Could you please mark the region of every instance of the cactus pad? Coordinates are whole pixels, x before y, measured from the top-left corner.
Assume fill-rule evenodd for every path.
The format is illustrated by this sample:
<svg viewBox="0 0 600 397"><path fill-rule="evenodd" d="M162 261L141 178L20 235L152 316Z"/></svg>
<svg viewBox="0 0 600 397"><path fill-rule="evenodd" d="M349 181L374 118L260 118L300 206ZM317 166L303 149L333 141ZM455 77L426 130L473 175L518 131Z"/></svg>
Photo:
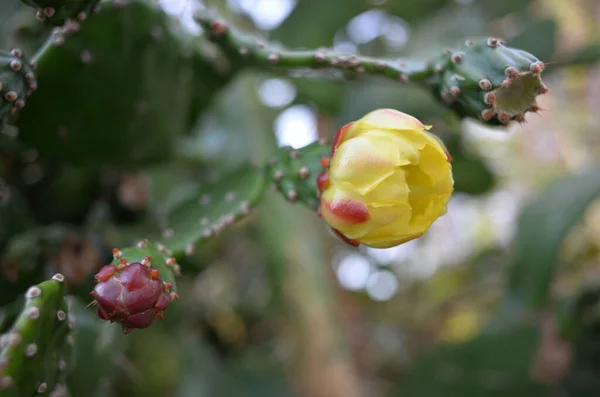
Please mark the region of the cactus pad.
<svg viewBox="0 0 600 397"><path fill-rule="evenodd" d="M275 157L269 162L268 172L271 179L278 191L283 194L288 201L292 203L299 202L307 206L312 209L317 210L319 203L317 183L317 178L325 169L331 153L331 146L321 142L315 142L299 150L295 150L289 147L283 147L279 149Z"/></svg>
<svg viewBox="0 0 600 397"><path fill-rule="evenodd" d="M507 124L512 121L524 122L525 113L539 111L536 101L537 94L545 94L548 90L541 80L541 75L546 65L532 55L522 50L508 47L499 39L487 38L488 39L467 40L462 48L447 51L436 61L434 68L438 72L439 84L439 94L444 102L460 115L474 117L492 124Z"/></svg>
<svg viewBox="0 0 600 397"><path fill-rule="evenodd" d="M117 322L121 324L124 332L129 334L133 329L148 328L155 318L163 318L163 312L169 305L171 301L178 299L175 284L174 276L180 273L179 266L174 258L168 256L169 252L163 247L159 247L145 240L138 243L138 247L121 250L114 249L114 260L112 264L104 266L95 276L97 283L92 293L99 317L106 321Z"/></svg>
<svg viewBox="0 0 600 397"><path fill-rule="evenodd" d="M25 296L26 300L23 310L10 331L2 336L1 340L0 367L0 397L27 397L48 391L55 391L56 395L61 391L65 390L64 381L73 363L71 345L74 343L69 331L74 327L74 319L69 315L66 301L64 297L64 277L60 274L56 274L53 278L29 289Z"/></svg>
<svg viewBox="0 0 600 397"><path fill-rule="evenodd" d="M37 88L37 84L33 69L27 60L19 49L15 49L8 53L0 50L0 122L10 112L16 113L25 106L27 97Z"/></svg>
<svg viewBox="0 0 600 397"><path fill-rule="evenodd" d="M24 3L34 8L38 11L37 16L38 19L42 20L46 18L60 20L77 17L77 19L81 20L85 19L87 15L101 0L20 0Z"/></svg>
<svg viewBox="0 0 600 397"><path fill-rule="evenodd" d="M178 135L188 132L191 72L191 57L179 39L177 25L160 7L149 2L139 0L133 1L102 2L100 12L82 22L69 22L47 41L47 45L36 55L39 89L31 98L16 123L20 131L19 137L25 143L36 148L42 156L54 156L75 162L109 162L114 165L163 161L174 151Z"/></svg>
<svg viewBox="0 0 600 397"><path fill-rule="evenodd" d="M173 234L163 242L171 250L176 254L193 251L196 244L216 236L225 228L249 214L252 206L261 198L266 186L265 172L263 168L249 166L231 172L213 183L208 183L199 187L193 196L176 207L170 215L168 221L168 227Z"/></svg>

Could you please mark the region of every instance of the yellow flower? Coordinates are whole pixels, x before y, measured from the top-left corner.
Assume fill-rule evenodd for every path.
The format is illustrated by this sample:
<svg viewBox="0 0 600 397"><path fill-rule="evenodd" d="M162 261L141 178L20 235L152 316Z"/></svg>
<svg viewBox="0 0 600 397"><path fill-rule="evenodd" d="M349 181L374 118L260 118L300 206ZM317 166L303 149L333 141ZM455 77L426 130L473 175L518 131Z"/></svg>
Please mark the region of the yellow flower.
<svg viewBox="0 0 600 397"><path fill-rule="evenodd" d="M338 235L351 244L382 248L392 247L419 237L444 213L453 190L453 180L449 155L438 139L426 131L432 127L424 125L414 117L392 109L380 109L372 112L355 122L347 124L338 131L334 139L328 170L318 177L318 184L321 195L319 212L326 222Z"/></svg>

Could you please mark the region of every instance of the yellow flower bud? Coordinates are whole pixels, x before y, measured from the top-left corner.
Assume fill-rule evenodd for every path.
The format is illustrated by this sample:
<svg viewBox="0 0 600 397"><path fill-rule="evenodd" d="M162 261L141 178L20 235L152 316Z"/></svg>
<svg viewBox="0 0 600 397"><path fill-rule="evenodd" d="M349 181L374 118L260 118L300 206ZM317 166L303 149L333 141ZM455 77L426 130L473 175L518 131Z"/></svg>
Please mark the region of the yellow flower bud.
<svg viewBox="0 0 600 397"><path fill-rule="evenodd" d="M321 194L319 213L330 227L346 241L354 245L362 244L377 248L393 247L421 236L444 213L453 190L453 180L449 155L438 139L426 131L432 127L424 125L414 117L392 109L382 109L371 112L356 122L347 124L338 131L334 139L328 171L319 176L318 183Z"/></svg>

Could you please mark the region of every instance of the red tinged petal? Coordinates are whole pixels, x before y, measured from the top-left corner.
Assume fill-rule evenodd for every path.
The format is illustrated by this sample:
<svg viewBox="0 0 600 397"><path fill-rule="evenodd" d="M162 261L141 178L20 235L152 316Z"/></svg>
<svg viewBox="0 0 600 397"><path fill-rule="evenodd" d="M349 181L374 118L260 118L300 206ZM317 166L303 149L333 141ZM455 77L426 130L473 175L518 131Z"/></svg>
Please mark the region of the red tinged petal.
<svg viewBox="0 0 600 397"><path fill-rule="evenodd" d="M127 328L141 329L150 326L154 319L155 315L154 310L149 310L130 316L122 320L122 325Z"/></svg>
<svg viewBox="0 0 600 397"><path fill-rule="evenodd" d="M170 298L169 294L165 292L161 294L158 300L154 306L154 310L160 311L165 310L168 306L170 302Z"/></svg>
<svg viewBox="0 0 600 397"><path fill-rule="evenodd" d="M115 266L107 265L102 267L98 273L94 276L96 280L98 280L104 282L108 280L111 277L117 272L117 268Z"/></svg>
<svg viewBox="0 0 600 397"><path fill-rule="evenodd" d="M370 219L368 208L364 203L348 200L338 200L331 202L323 199L323 203L327 211L346 223L354 225L366 222Z"/></svg>
<svg viewBox="0 0 600 397"><path fill-rule="evenodd" d="M319 193L323 193L327 188L329 185L329 176L328 171L324 171L324 172L320 174L317 178L317 184L319 192Z"/></svg>
<svg viewBox="0 0 600 397"><path fill-rule="evenodd" d="M338 230L332 228L332 231L345 242L350 245L356 247L357 247L361 244L356 240L354 240L350 239L344 235Z"/></svg>
<svg viewBox="0 0 600 397"><path fill-rule="evenodd" d="M355 122L351 122L345 125L337 131L332 143L331 157L334 154L336 149L343 140L344 136L349 129L354 123Z"/></svg>
<svg viewBox="0 0 600 397"><path fill-rule="evenodd" d="M110 315L101 307L103 306L98 305L97 307L97 311L98 315L101 319L106 321L110 321L111 319Z"/></svg>
<svg viewBox="0 0 600 397"><path fill-rule="evenodd" d="M446 150L445 149L445 153L447 157L448 162L451 163L453 162L453 159L450 153Z"/></svg>
<svg viewBox="0 0 600 397"><path fill-rule="evenodd" d="M114 278L111 278L105 282L98 283L95 287L93 294L99 305L108 313L113 313L117 308L123 288L121 284Z"/></svg>
<svg viewBox="0 0 600 397"><path fill-rule="evenodd" d="M147 269L141 263L137 262L131 264L118 275L114 277L129 291L143 288L146 284L148 279L147 273Z"/></svg>

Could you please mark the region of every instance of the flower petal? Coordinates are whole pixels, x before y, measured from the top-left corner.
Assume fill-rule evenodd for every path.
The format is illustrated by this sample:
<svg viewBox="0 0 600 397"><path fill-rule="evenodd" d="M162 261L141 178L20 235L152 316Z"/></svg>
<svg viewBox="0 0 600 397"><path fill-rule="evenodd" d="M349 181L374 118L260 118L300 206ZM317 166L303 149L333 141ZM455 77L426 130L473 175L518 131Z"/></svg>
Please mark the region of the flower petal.
<svg viewBox="0 0 600 397"><path fill-rule="evenodd" d="M321 215L328 225L344 234L348 239L354 239L366 234L371 226L369 222L370 216L368 207L361 201L361 197L355 193L349 192L341 189L340 186L332 185L322 194L320 202L320 207Z"/></svg>
<svg viewBox="0 0 600 397"><path fill-rule="evenodd" d="M398 151L393 143L389 138L384 136L373 138L363 135L344 142L337 148L335 156L331 160L329 172L330 184L348 183L358 192L364 196L382 181L394 173L398 166L410 163L405 159L401 159Z"/></svg>

